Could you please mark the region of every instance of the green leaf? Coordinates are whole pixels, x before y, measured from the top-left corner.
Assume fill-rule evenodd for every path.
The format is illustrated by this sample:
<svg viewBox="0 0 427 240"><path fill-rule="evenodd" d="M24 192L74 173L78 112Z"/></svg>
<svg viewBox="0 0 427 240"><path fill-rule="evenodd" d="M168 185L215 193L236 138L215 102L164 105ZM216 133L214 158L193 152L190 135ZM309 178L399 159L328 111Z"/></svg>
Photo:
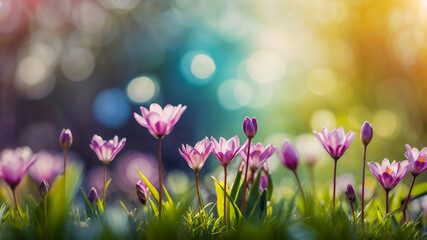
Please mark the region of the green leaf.
<svg viewBox="0 0 427 240"><path fill-rule="evenodd" d="M256 206L256 204L260 194L259 191L260 178L261 176L260 172L258 172L257 177L253 185L252 184L252 188L250 191L246 205L246 209L250 211L246 211L246 216L250 216L247 214L251 213Z"/></svg>
<svg viewBox="0 0 427 240"><path fill-rule="evenodd" d="M159 214L159 213L158 209L156 205L151 199L150 197L149 201L154 213L155 213L156 216L160 215Z"/></svg>
<svg viewBox="0 0 427 240"><path fill-rule="evenodd" d="M121 201L119 201L122 208L125 214L125 216L128 216L129 214L129 212L127 208L123 202Z"/></svg>
<svg viewBox="0 0 427 240"><path fill-rule="evenodd" d="M236 199L240 188L241 182L242 172L238 171L236 176L232 187L230 196L234 199L235 202Z"/></svg>
<svg viewBox="0 0 427 240"><path fill-rule="evenodd" d="M162 183L164 191L167 198L168 202L171 206L173 208L174 208L174 204L167 190L163 184Z"/></svg>
<svg viewBox="0 0 427 240"><path fill-rule="evenodd" d="M92 205L88 199L88 198L84 191L83 192L83 188L81 188L81 192L83 196L85 205L86 212L90 215L88 216L91 217L95 214L94 213Z"/></svg>
<svg viewBox="0 0 427 240"><path fill-rule="evenodd" d="M271 176L271 174L269 174L268 179L267 195L267 201L270 201L273 193L274 188L273 186L273 182Z"/></svg>
<svg viewBox="0 0 427 240"><path fill-rule="evenodd" d="M219 218L221 218L223 216L224 212L224 188L221 187L222 184L223 186L223 182L219 182L219 184L215 184L215 189L217 197L217 204L216 202L217 209L217 213Z"/></svg>
<svg viewBox="0 0 427 240"><path fill-rule="evenodd" d="M234 210L234 214L236 218L237 222L239 222L242 217L242 215L239 209L236 204L230 196L228 193L226 196L230 203L231 203ZM222 190L223 191L224 191L223 187L221 185L214 176L211 176L212 178L215 182Z"/></svg>
<svg viewBox="0 0 427 240"><path fill-rule="evenodd" d="M107 182L105 186L105 192L107 192L108 188L108 187L110 184L112 180L111 177Z"/></svg>
<svg viewBox="0 0 427 240"><path fill-rule="evenodd" d="M137 167L137 170L143 181L147 186L148 187L150 191L152 196L153 196L157 203L159 203L159 194L157 190L149 181L142 173Z"/></svg>

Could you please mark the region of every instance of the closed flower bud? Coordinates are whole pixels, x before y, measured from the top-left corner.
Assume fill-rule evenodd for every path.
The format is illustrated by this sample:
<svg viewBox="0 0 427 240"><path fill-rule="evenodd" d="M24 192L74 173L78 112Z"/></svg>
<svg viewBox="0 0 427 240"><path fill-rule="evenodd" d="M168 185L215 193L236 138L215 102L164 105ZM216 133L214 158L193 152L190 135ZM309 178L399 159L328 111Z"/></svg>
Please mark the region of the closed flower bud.
<svg viewBox="0 0 427 240"><path fill-rule="evenodd" d="M72 145L73 139L71 131L68 129L62 129L59 140L59 142L61 146L64 150L66 150Z"/></svg>
<svg viewBox="0 0 427 240"><path fill-rule="evenodd" d="M277 153L283 165L287 168L293 171L296 171L299 161L299 157L297 152L294 146L287 140L285 140L282 146L282 149L277 149Z"/></svg>
<svg viewBox="0 0 427 240"><path fill-rule="evenodd" d="M88 195L88 199L89 201L92 205L95 204L98 199L98 195L97 191L93 186L90 190L90 191Z"/></svg>
<svg viewBox="0 0 427 240"><path fill-rule="evenodd" d="M243 129L246 136L250 139L251 139L256 136L257 130L257 122L255 118L253 117L251 120L249 117L245 117L243 124Z"/></svg>
<svg viewBox="0 0 427 240"><path fill-rule="evenodd" d="M39 186L39 191L40 195L43 199L47 196L49 189L49 184L46 180L42 180Z"/></svg>
<svg viewBox="0 0 427 240"><path fill-rule="evenodd" d="M149 189L143 181L138 181L136 185L136 191L138 198L138 199L142 205L146 206L148 200L151 194L150 190Z"/></svg>
<svg viewBox="0 0 427 240"><path fill-rule="evenodd" d="M259 187L261 192L267 189L268 187L268 178L266 176L262 175L260 179L260 183ZM260 172L259 174L261 174Z"/></svg>
<svg viewBox="0 0 427 240"><path fill-rule="evenodd" d="M350 184L347 186L346 195L349 201L353 203L354 201L355 203L355 192L353 186Z"/></svg>
<svg viewBox="0 0 427 240"><path fill-rule="evenodd" d="M373 135L373 131L372 126L369 122L365 121L361 128L361 132L360 134L362 143L365 145L368 145L372 139Z"/></svg>

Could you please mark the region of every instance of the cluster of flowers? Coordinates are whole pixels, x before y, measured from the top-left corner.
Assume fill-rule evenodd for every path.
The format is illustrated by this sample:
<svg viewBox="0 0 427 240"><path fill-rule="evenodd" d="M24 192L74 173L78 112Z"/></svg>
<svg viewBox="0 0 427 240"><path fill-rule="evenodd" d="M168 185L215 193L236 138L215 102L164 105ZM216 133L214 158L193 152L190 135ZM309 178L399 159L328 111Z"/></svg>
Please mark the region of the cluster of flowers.
<svg viewBox="0 0 427 240"><path fill-rule="evenodd" d="M195 173L198 199L200 209L203 208L199 190L198 173L202 168L212 151L224 169L224 213L226 212L227 168L239 153L242 158L239 169L244 176L244 190L241 211L244 212L246 200L246 193L253 183L257 170L261 168L260 186L261 190L267 189L269 173L266 161L276 152L283 165L293 172L299 187L305 205L306 204L304 192L297 174L299 159L298 153L290 141L285 140L281 148L270 145L265 146L261 143L252 144L252 139L256 136L258 128L257 122L255 118L246 117L243 122L243 131L248 139L241 145L239 138L235 136L227 140L222 137L218 139L206 137L192 146L183 144L178 151ZM33 178L40 183L39 190L45 202L49 186L57 175L64 173L64 180L66 172L66 154L72 143L73 139L70 129L62 129L59 141L64 151L63 168L60 160L43 151L33 156L28 148L19 148L15 150L5 150L1 153L0 176L11 188L15 202L15 208L18 209L15 191L28 169ZM406 144L407 151L404 156L408 159L401 162L391 162L386 157L381 165L373 162L368 164L371 171L386 192L386 213L388 213L388 194L409 171L413 176L411 187L403 207L403 222L407 221L405 212L416 177L427 168L425 160L427 156L427 147L419 151ZM180 105L176 106L168 105L163 108L154 102L149 108L141 107L141 115L134 113L135 120L149 131L158 141L159 159L159 202L162 203L161 148L161 140L171 132L187 107ZM334 161L333 194L333 207L335 207L336 172L338 160L343 156L355 137L355 133L351 131L346 134L345 130L341 127L330 131L324 127L321 132L312 132ZM104 178L103 201L104 207L106 202L106 174L107 166L125 146L126 138L120 139L116 136L110 140L106 141L94 134L90 146L104 166ZM373 137L373 131L370 123L365 122L361 129L361 140L364 146L362 188L362 224L364 217L364 190L366 155L366 150ZM145 206L151 194L149 189L143 181L137 181L136 186L136 191L139 201ZM352 206L355 197L353 186L348 185L346 194ZM87 198L93 204L98 198L98 194L95 188L91 188ZM162 204L159 204L159 219L162 212ZM223 214L224 222L227 214Z"/></svg>

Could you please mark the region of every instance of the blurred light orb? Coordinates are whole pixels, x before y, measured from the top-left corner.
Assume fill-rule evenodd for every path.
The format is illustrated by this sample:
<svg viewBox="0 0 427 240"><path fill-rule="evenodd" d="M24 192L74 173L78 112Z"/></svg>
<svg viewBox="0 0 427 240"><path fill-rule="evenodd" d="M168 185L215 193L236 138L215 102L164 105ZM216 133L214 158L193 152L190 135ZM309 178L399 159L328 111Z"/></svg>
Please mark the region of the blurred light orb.
<svg viewBox="0 0 427 240"><path fill-rule="evenodd" d="M98 0L98 3L101 4L104 8L112 10L131 10L135 8L141 1L142 0Z"/></svg>
<svg viewBox="0 0 427 240"><path fill-rule="evenodd" d="M48 70L46 64L43 62L38 58L34 56L27 56L20 60L17 67L17 76L19 80L26 84L30 86L39 84L40 83L48 77Z"/></svg>
<svg viewBox="0 0 427 240"><path fill-rule="evenodd" d="M200 79L206 79L210 77L215 71L216 67L214 62L212 58L210 56L203 54L197 54L193 59L191 65L191 71L195 77L199 78Z"/></svg>
<svg viewBox="0 0 427 240"><path fill-rule="evenodd" d="M372 121L372 125L375 127L374 133L381 137L386 138L395 138L399 133L401 129L401 120L397 114L391 111L385 110L380 110L374 114Z"/></svg>
<svg viewBox="0 0 427 240"><path fill-rule="evenodd" d="M334 115L331 111L325 110L319 110L315 112L314 112L311 117L311 128L315 130L316 131L321 131L322 128L325 127L330 130L337 127L336 126L336 119Z"/></svg>
<svg viewBox="0 0 427 240"><path fill-rule="evenodd" d="M155 97L155 96L158 92L158 86L154 79L150 77L146 76L141 76L134 79L128 84L127 89L127 94L130 100L131 100L136 103L144 103L149 101Z"/></svg>
<svg viewBox="0 0 427 240"><path fill-rule="evenodd" d="M170 172L169 172L167 176L167 182L169 186L169 187L173 192L175 194L181 194L188 190L188 187L190 183L188 176L182 171L178 170L174 170Z"/></svg>
<svg viewBox="0 0 427 240"><path fill-rule="evenodd" d="M11 33L17 29L21 25L23 21L22 16L23 15L20 1L6 0L0 0L1 5L0 10L0 33Z"/></svg>
<svg viewBox="0 0 427 240"><path fill-rule="evenodd" d="M361 105L355 105L357 106L353 106L350 110L347 117L348 119L348 121L351 126L352 127L356 129L361 128L361 127L366 120L371 119L371 114L370 110L366 107Z"/></svg>
<svg viewBox="0 0 427 240"><path fill-rule="evenodd" d="M335 76L333 72L328 69L321 68L323 69L316 69L310 72L307 79L307 85L311 92L312 92L317 95L322 96L326 95L330 93L335 89L337 81Z"/></svg>
<svg viewBox="0 0 427 240"><path fill-rule="evenodd" d="M259 83L271 83L282 79L286 71L286 64L282 57L278 54L272 51L268 50L262 50L251 55L247 62L247 71L253 80Z"/></svg>
<svg viewBox="0 0 427 240"><path fill-rule="evenodd" d="M216 66L214 60L207 54L203 52L197 51L191 51L184 55L180 63L180 68L181 72L186 80L190 83L194 85L201 86L206 84L210 82L213 77L216 70Z"/></svg>
<svg viewBox="0 0 427 240"><path fill-rule="evenodd" d="M96 34L100 33L105 30L111 20L110 14L104 10L104 9L94 2L90 1L82 1L74 8L73 13L73 21L75 26L81 31L85 33L92 34Z"/></svg>
<svg viewBox="0 0 427 240"><path fill-rule="evenodd" d="M36 17L39 23L43 26L49 28L56 28L62 26L64 22L65 22L71 6L69 0L63 0L59 1L41 1L37 6L36 13Z"/></svg>
<svg viewBox="0 0 427 240"><path fill-rule="evenodd" d="M81 81L87 79L92 73L94 69L95 65L95 60L93 54L89 51L83 48L78 47L74 47L65 52L62 58L60 63L61 65L61 69L64 75L69 79L73 81Z"/></svg>
<svg viewBox="0 0 427 240"><path fill-rule="evenodd" d="M126 96L122 90L114 88L110 88L112 89L107 89L98 94L94 101L93 108L94 114L97 120L102 124L108 127L114 128L123 125L128 119L130 115L130 106Z"/></svg>
<svg viewBox="0 0 427 240"><path fill-rule="evenodd" d="M231 110L238 109L249 104L253 96L252 88L245 82L241 80L235 79L231 79L226 81L221 84L218 90L218 98L220 105L226 109Z"/></svg>

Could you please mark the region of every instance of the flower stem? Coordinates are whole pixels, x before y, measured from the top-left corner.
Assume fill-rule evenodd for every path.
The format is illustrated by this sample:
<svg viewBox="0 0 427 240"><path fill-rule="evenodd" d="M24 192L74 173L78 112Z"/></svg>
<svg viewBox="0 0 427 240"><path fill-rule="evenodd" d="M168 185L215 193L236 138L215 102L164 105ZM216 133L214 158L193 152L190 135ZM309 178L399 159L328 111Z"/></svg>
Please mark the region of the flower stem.
<svg viewBox="0 0 427 240"><path fill-rule="evenodd" d="M104 180L103 195L103 206L105 211L106 201L106 189L107 191L106 186L106 174L107 166L108 165L104 164Z"/></svg>
<svg viewBox="0 0 427 240"><path fill-rule="evenodd" d="M353 203L351 200L350 203L353 219L353 223L355 227L356 221L356 219L354 209Z"/></svg>
<svg viewBox="0 0 427 240"><path fill-rule="evenodd" d="M226 206L226 197L227 181L227 168L228 167L224 166L224 219L223 217L224 221L224 225L226 225L226 213L227 215Z"/></svg>
<svg viewBox="0 0 427 240"><path fill-rule="evenodd" d="M333 210L335 210L335 203L336 187L336 173L337 163L337 159L334 159L334 171L333 186Z"/></svg>
<svg viewBox="0 0 427 240"><path fill-rule="evenodd" d="M245 173L244 184L244 188L243 199L241 209L242 215L244 212L246 202L246 198L247 184L248 171L249 161L250 154L251 138L248 138L248 146L247 157L245 167Z"/></svg>
<svg viewBox="0 0 427 240"><path fill-rule="evenodd" d="M408 191L408 195L406 199L402 210L403 216L402 223L405 223L406 221L406 212L407 206L409 202L410 197L412 189L414 185L416 177L414 174L413 177L409 192Z"/></svg>
<svg viewBox="0 0 427 240"><path fill-rule="evenodd" d="M312 191L313 196L315 196L315 181L313 167L309 167L309 175L311 183Z"/></svg>
<svg viewBox="0 0 427 240"><path fill-rule="evenodd" d="M63 168L64 174L64 192L66 192L65 187L66 189L66 165L67 151L65 148L63 152L64 164Z"/></svg>
<svg viewBox="0 0 427 240"><path fill-rule="evenodd" d="M307 215L307 208L306 199L303 191L302 186L301 184L297 173L295 169L293 172L296 178L296 180L298 184L303 200L304 204L304 208L306 212Z"/></svg>
<svg viewBox="0 0 427 240"><path fill-rule="evenodd" d="M366 158L366 154L367 146L368 145L364 144L363 151L363 162L362 179L362 185L361 202L361 216L362 228L362 232L364 232L364 212L365 208L364 201L365 183L365 174Z"/></svg>
<svg viewBox="0 0 427 240"><path fill-rule="evenodd" d="M386 191L386 216L389 212L389 191Z"/></svg>
<svg viewBox="0 0 427 240"><path fill-rule="evenodd" d="M203 205L201 199L199 188L198 172L199 171L195 171L196 179L196 185L197 193L199 204L199 210L200 212L203 208Z"/></svg>
<svg viewBox="0 0 427 240"><path fill-rule="evenodd" d="M45 220L46 225L47 223L47 196L45 196L44 199L44 206Z"/></svg>
<svg viewBox="0 0 427 240"><path fill-rule="evenodd" d="M162 207L162 184L161 167L161 142L162 138L160 136L158 139L158 162L159 180L159 219L161 219ZM196 178L197 180L197 177Z"/></svg>
<svg viewBox="0 0 427 240"><path fill-rule="evenodd" d="M14 201L15 208L16 214L16 220L18 220L19 211L18 210L18 206L17 199L16 195L15 188L12 188L12 190Z"/></svg>

